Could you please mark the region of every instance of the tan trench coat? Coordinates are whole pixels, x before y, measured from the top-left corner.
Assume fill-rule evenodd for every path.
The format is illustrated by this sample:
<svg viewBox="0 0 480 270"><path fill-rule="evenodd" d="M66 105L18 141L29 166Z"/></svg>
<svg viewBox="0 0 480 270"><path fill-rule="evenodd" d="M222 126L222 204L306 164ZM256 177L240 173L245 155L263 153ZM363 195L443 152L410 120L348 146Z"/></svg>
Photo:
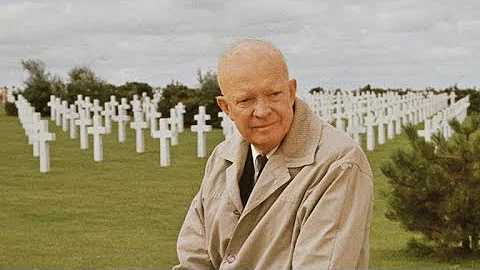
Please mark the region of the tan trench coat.
<svg viewBox="0 0 480 270"><path fill-rule="evenodd" d="M249 143L239 136L223 142L216 147L208 161L203 182L189 209L178 238L177 251L180 263L175 269L340 269L367 268L369 255L369 229L372 210L373 187L371 170L364 152L354 141L314 115L303 101L297 99L295 103L295 117L290 130L279 148L267 163L253 190L245 208L241 204L238 182L244 166Z"/></svg>

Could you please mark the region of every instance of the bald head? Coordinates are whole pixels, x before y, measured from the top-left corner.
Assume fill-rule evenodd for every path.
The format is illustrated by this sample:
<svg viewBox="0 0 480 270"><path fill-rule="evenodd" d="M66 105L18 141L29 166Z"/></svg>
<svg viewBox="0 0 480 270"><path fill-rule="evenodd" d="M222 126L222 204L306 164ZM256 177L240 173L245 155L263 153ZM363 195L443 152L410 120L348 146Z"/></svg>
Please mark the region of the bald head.
<svg viewBox="0 0 480 270"><path fill-rule="evenodd" d="M225 94L225 92L228 87L226 87L231 81L246 78L250 76L262 76L269 77L276 76L280 79L288 80L288 69L283 55L277 47L266 41L249 39L232 42L222 54L218 62L218 81L223 94Z"/></svg>

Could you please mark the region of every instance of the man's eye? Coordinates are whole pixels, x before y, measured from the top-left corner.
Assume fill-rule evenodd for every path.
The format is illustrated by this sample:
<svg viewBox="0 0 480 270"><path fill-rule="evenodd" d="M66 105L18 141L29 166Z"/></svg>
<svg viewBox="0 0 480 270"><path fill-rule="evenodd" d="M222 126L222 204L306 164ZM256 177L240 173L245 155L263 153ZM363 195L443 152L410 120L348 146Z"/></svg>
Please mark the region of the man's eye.
<svg viewBox="0 0 480 270"><path fill-rule="evenodd" d="M238 100L237 103L248 103L251 99L248 98L245 98Z"/></svg>
<svg viewBox="0 0 480 270"><path fill-rule="evenodd" d="M269 99L273 101L281 100L282 96L282 91L277 91L275 92L274 92L270 94L269 95Z"/></svg>

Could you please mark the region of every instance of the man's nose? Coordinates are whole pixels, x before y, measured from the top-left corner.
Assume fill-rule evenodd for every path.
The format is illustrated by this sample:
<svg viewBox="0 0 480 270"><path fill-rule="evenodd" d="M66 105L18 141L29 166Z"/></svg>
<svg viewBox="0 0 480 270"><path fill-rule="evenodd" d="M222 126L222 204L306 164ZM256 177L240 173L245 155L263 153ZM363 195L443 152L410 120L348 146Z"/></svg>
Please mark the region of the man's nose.
<svg viewBox="0 0 480 270"><path fill-rule="evenodd" d="M260 117L259 118L267 116L270 112L271 110L268 102L262 98L258 99L257 99L255 103L253 115L256 117Z"/></svg>

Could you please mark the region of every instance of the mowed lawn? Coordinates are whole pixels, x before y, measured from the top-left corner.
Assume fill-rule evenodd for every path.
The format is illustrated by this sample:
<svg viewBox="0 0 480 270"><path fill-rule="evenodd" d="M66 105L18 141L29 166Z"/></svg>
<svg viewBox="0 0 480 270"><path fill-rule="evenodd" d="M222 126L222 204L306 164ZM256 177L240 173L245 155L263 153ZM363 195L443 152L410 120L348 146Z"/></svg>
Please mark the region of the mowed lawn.
<svg viewBox="0 0 480 270"><path fill-rule="evenodd" d="M159 141L146 136L146 152L141 154L135 152L134 130L128 129L127 142L118 144L116 132L104 137L104 162L93 162L92 137L88 138L91 147L87 150L79 150L79 139L71 140L66 133L50 121L50 131L55 132L58 139L50 144L51 168L50 173L39 173L39 159L32 157L32 149L17 118L5 116L3 104L0 108L0 268L169 268L177 263L175 247L177 235L188 207L200 184L206 159L197 159L196 154L196 134L188 131L179 135L180 146L171 147L172 167L164 168L159 167ZM387 209L384 197L390 188L387 181L380 171L380 164L386 160L394 148L407 146L405 136L399 136L368 154L375 177L375 204L371 235L371 254L370 267L376 268L480 268L480 261L467 261L445 262L435 258L417 258L406 251L406 243L413 234L404 231L399 224L386 219L384 214ZM208 153L224 138L220 129L208 133Z"/></svg>

